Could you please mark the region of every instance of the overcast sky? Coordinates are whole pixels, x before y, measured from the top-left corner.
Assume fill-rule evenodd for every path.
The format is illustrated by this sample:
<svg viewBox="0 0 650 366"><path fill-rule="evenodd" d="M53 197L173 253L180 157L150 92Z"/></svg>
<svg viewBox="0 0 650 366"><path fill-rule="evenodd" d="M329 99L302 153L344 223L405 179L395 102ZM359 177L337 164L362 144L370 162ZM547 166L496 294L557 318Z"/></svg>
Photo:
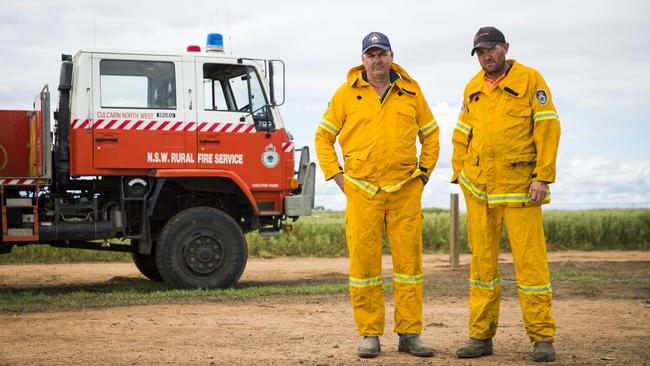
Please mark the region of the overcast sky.
<svg viewBox="0 0 650 366"><path fill-rule="evenodd" d="M424 207L447 207L450 192L459 192L458 187L448 184L450 176L451 133L456 123L464 86L479 69L478 61L469 55L474 34L481 25L494 25L503 31L510 46L509 56L540 71L550 87L562 126L556 183L552 185L553 202L548 208L565 209L607 207L650 207L650 128L646 127L650 109L646 90L650 84L648 69L650 56L650 4L646 1L411 1L402 3L393 1L139 1L18 1L0 0L0 109L29 109L35 94L47 83L56 92L61 53L73 54L81 48L176 51L192 44L204 45L207 32L224 33L226 52L246 57L283 59L286 63L287 102L281 109L286 127L294 136L297 145L308 145L313 149L314 132L332 94L343 81L348 69L360 63L361 38L371 31L381 31L390 37L396 60L418 81L441 128L441 157L423 196ZM331 182L324 182L320 170L317 175L317 205L335 209L344 209L345 198Z"/></svg>

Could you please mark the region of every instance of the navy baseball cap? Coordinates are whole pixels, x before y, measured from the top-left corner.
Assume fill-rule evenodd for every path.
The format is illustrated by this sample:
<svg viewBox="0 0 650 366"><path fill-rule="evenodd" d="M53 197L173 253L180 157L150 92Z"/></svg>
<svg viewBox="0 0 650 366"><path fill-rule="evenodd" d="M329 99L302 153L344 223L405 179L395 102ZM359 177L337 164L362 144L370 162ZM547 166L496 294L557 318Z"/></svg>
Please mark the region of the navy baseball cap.
<svg viewBox="0 0 650 366"><path fill-rule="evenodd" d="M486 26L488 27L483 27L478 30L474 38L473 44L473 48L470 54L473 56L477 48L491 48L495 47L498 43L506 43L505 37L501 31L496 28L491 26Z"/></svg>
<svg viewBox="0 0 650 366"><path fill-rule="evenodd" d="M362 53L364 53L370 49L374 47L389 51L391 50L391 46L388 38L385 34L378 32L371 32L363 38L362 45Z"/></svg>

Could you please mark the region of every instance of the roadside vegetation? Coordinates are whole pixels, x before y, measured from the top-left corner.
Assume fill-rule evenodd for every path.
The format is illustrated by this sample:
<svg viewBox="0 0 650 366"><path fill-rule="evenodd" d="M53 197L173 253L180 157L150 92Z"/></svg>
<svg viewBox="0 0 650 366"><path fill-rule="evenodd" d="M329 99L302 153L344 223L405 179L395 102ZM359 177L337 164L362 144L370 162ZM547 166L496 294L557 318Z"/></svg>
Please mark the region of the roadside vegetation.
<svg viewBox="0 0 650 366"><path fill-rule="evenodd" d="M544 224L549 250L650 250L650 209L604 209L600 210L568 211L557 211L549 210L544 212ZM315 211L311 217L303 217L292 223L293 231L282 235L271 237L263 237L255 232L247 234L250 256L268 258L279 256L312 256L335 257L348 255L345 241L344 212ZM16 247L10 254L0 255L0 264L13 263L58 263L99 261L97 262L131 262L131 256L127 253L53 248L45 245L30 245L23 247ZM449 211L441 209L424 209L423 248L426 253L446 252L449 226ZM467 252L465 216L460 216L460 230L461 250ZM509 251L505 231L502 238L502 250ZM388 252L387 243L384 243L385 251Z"/></svg>
<svg viewBox="0 0 650 366"><path fill-rule="evenodd" d="M278 286L274 285L242 287L234 289L216 290L187 290L173 289L163 283L157 283L141 278L123 278L118 277L99 285L71 287L60 287L45 289L0 289L0 312L27 312L57 310L77 310L83 308L124 306L139 305L205 303L242 301L273 296L334 294L347 293L348 289L347 283L331 283L309 284L293 286Z"/></svg>

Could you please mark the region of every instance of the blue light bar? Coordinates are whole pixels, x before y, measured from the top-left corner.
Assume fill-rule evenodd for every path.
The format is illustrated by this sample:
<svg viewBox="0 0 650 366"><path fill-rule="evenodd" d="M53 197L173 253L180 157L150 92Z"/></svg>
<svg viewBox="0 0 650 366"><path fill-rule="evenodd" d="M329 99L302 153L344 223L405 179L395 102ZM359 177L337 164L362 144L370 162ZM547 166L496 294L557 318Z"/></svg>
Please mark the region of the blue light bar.
<svg viewBox="0 0 650 366"><path fill-rule="evenodd" d="M206 51L211 52L224 52L223 38L222 34L216 33L209 33L207 37Z"/></svg>

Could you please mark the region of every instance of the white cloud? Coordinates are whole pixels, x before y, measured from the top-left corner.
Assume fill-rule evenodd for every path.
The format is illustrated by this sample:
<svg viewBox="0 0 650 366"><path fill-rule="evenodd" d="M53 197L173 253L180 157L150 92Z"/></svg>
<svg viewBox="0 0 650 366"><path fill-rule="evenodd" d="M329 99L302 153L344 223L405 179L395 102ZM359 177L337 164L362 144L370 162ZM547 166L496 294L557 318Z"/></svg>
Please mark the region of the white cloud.
<svg viewBox="0 0 650 366"><path fill-rule="evenodd" d="M568 209L606 207L611 207L613 202L618 207L650 207L650 162L627 162L604 156L595 156L590 158L576 158L564 161L559 160L556 183L552 185L553 202L550 207Z"/></svg>

